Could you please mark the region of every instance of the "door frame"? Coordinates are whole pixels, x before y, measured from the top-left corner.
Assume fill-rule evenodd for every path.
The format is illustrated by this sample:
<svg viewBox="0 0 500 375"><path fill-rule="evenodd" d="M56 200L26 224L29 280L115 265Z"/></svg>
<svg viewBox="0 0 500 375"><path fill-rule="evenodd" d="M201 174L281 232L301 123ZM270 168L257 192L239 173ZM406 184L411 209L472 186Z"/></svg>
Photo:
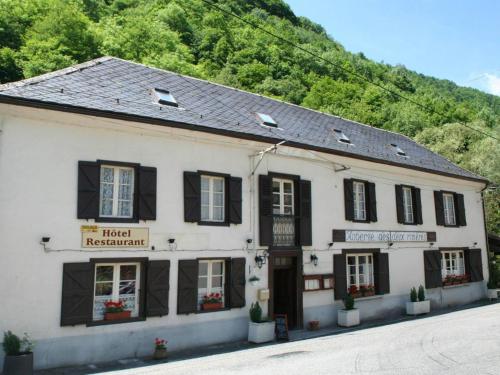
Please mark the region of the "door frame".
<svg viewBox="0 0 500 375"><path fill-rule="evenodd" d="M274 270L280 268L274 266L274 260L278 257L290 257L296 259L296 307L295 305L296 313L296 326L293 328L299 329L303 328L303 258L301 249L297 249L295 250L274 250L269 252L268 265L268 278L269 298L268 305L269 317L274 316Z"/></svg>

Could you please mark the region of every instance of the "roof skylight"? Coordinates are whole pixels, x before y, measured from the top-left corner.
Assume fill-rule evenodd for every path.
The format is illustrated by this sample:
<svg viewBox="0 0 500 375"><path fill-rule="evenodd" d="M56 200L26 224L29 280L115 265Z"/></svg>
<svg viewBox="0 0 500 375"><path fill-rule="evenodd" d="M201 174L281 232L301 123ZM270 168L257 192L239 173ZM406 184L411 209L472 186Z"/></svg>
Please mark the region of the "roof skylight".
<svg viewBox="0 0 500 375"><path fill-rule="evenodd" d="M393 143L391 145L397 154L401 156L407 156L405 152L397 145Z"/></svg>
<svg viewBox="0 0 500 375"><path fill-rule="evenodd" d="M351 142L349 138L340 130L338 129L334 129L334 134L338 141L342 143L349 144L351 144Z"/></svg>
<svg viewBox="0 0 500 375"><path fill-rule="evenodd" d="M155 87L154 92L156 96L157 100L157 102L160 104L172 106L176 107L179 105L174 97L169 91L165 90L157 89Z"/></svg>
<svg viewBox="0 0 500 375"><path fill-rule="evenodd" d="M278 127L278 125L276 121L269 115L268 114L260 113L257 112L256 114L260 121L262 125L273 127Z"/></svg>

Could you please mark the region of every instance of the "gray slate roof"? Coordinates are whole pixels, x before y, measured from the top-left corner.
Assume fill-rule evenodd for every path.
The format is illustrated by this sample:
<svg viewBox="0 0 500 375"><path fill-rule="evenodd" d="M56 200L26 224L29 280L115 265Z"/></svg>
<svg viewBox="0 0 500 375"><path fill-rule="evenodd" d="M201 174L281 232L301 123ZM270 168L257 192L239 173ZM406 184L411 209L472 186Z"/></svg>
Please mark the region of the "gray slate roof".
<svg viewBox="0 0 500 375"><path fill-rule="evenodd" d="M468 179L485 181L485 179L459 167L442 157L434 153L405 136L266 97L112 57L103 57L79 65L29 79L0 86L0 102L37 106L69 111L98 111L94 115L110 116L190 129L276 143L285 139L287 145L343 155ZM151 93L152 87L171 91L180 107L161 106L154 101ZM270 114L277 122L280 129L267 128L260 125L255 112ZM337 141L332 129L340 129L349 137L354 146L348 146ZM390 143L396 144L406 152L407 158L396 155Z"/></svg>

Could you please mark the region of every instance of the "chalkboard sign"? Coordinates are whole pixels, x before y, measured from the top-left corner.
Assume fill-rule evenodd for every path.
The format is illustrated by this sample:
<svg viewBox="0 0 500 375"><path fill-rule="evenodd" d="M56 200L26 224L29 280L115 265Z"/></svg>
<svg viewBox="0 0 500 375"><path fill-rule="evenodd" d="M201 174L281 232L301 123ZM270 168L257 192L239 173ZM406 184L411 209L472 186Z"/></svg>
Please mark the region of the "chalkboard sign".
<svg viewBox="0 0 500 375"><path fill-rule="evenodd" d="M285 314L275 314L274 316L275 324L275 328L276 338L279 340L289 340L288 329L287 319L287 315Z"/></svg>

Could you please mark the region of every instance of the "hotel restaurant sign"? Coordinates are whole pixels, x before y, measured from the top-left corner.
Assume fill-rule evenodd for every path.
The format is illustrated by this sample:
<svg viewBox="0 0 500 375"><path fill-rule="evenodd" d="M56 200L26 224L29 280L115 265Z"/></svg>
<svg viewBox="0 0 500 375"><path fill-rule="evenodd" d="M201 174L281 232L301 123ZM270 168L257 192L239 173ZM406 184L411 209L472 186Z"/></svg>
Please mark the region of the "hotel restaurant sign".
<svg viewBox="0 0 500 375"><path fill-rule="evenodd" d="M149 229L147 228L106 227L100 227L96 225L81 225L82 241L82 248L149 248Z"/></svg>
<svg viewBox="0 0 500 375"><path fill-rule="evenodd" d="M372 230L333 230L333 241L336 242L436 242L436 232L412 231L394 231Z"/></svg>

